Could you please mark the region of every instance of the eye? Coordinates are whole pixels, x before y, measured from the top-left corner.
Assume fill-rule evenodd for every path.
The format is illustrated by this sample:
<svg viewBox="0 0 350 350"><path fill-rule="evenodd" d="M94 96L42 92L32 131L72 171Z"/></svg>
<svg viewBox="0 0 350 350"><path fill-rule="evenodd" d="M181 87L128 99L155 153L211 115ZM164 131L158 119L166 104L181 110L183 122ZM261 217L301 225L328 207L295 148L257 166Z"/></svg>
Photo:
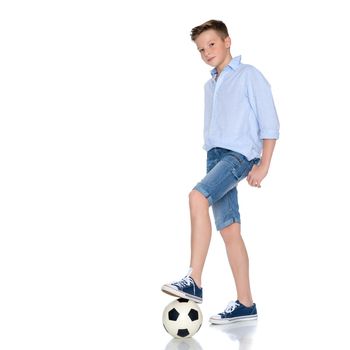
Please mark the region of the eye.
<svg viewBox="0 0 350 350"><path fill-rule="evenodd" d="M202 53L204 52L204 49L198 49L199 52Z"/></svg>
<svg viewBox="0 0 350 350"><path fill-rule="evenodd" d="M213 47L215 44L216 43L211 43L210 42L209 47Z"/></svg>

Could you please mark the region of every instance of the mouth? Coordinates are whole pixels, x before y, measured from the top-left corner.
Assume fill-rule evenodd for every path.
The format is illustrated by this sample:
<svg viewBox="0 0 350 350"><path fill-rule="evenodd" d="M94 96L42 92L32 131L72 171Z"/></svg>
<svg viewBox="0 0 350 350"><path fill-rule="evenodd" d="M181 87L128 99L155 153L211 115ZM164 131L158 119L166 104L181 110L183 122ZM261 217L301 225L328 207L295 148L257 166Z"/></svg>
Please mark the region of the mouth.
<svg viewBox="0 0 350 350"><path fill-rule="evenodd" d="M211 62L215 57L210 57L212 58L208 58L207 61L207 62Z"/></svg>

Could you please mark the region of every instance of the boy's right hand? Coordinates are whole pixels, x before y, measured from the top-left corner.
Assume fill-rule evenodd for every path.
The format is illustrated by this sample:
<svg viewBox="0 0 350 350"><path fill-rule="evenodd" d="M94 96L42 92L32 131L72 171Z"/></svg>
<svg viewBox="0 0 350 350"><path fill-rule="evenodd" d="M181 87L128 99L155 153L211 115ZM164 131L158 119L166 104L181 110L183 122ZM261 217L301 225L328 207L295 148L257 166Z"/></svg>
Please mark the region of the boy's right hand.
<svg viewBox="0 0 350 350"><path fill-rule="evenodd" d="M261 187L261 183L262 181L266 176L268 172L268 169L267 169L260 164L258 165L254 165L252 169L248 174L247 179L247 181L251 186L259 188Z"/></svg>

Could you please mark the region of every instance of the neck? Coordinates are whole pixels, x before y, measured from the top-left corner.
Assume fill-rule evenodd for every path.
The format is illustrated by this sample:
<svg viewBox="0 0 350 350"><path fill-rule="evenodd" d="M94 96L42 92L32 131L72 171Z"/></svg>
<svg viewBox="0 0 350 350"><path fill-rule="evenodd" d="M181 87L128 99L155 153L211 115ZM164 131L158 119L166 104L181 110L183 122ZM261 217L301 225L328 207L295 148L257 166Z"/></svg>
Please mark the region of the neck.
<svg viewBox="0 0 350 350"><path fill-rule="evenodd" d="M229 53L228 53L225 59L220 65L216 67L217 73L219 75L225 67L229 64L232 59L232 55Z"/></svg>

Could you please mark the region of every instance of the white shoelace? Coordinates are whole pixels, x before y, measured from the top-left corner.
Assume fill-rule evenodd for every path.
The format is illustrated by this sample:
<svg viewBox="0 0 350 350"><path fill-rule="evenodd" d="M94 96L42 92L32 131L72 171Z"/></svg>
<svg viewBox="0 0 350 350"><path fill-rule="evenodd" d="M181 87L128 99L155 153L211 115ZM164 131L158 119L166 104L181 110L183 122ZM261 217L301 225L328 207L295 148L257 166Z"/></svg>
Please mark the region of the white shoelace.
<svg viewBox="0 0 350 350"><path fill-rule="evenodd" d="M179 285L181 287L190 286L192 283L190 279L190 275L192 272L192 268L190 268L186 276L181 280L174 283L175 285Z"/></svg>
<svg viewBox="0 0 350 350"><path fill-rule="evenodd" d="M228 313L232 312L235 308L239 306L239 304L234 301L231 301L227 306L225 310L224 309L224 313Z"/></svg>

